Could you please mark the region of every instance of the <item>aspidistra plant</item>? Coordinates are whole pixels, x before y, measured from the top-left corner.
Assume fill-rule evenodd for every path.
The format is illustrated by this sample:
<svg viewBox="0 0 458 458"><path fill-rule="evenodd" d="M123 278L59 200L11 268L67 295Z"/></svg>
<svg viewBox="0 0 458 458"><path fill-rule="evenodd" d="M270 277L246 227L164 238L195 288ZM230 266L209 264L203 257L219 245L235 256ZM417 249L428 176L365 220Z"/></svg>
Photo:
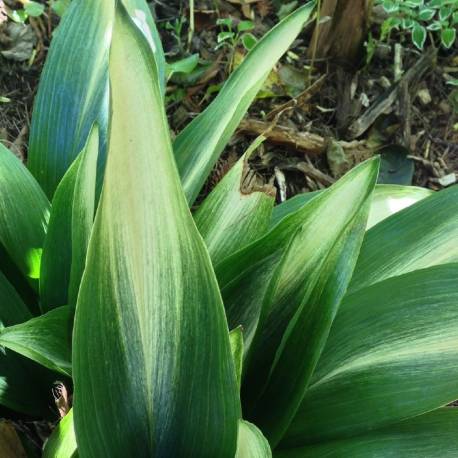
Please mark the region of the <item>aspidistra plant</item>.
<svg viewBox="0 0 458 458"><path fill-rule="evenodd" d="M0 146L0 243L2 250L0 278L0 404L18 412L52 419L49 396L53 380L60 380L73 388L73 408L60 422L44 447L45 457L242 457L453 457L458 446L458 410L446 406L458 398L458 243L458 187L435 193L417 188L377 186L378 158L374 158L356 167L329 189L316 194L300 196L274 208L275 189L250 180L248 159L263 138L259 138L192 215L190 207L223 149L276 61L289 47L314 12L312 2L298 9L272 29L247 56L209 107L186 127L172 144L164 106L164 60L155 26L145 2L138 0L75 0L63 19L52 45L35 105L28 171L5 147ZM78 41L83 33L90 48Z"/></svg>

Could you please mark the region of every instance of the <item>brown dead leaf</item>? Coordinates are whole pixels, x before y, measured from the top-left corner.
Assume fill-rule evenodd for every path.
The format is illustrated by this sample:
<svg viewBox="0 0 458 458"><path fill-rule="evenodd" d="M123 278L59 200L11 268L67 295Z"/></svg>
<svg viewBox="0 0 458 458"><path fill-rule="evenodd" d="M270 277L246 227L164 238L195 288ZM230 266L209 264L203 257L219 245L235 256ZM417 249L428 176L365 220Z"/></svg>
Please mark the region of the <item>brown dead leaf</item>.
<svg viewBox="0 0 458 458"><path fill-rule="evenodd" d="M26 458L27 456L17 433L12 424L6 421L0 421L0 456L3 458Z"/></svg>

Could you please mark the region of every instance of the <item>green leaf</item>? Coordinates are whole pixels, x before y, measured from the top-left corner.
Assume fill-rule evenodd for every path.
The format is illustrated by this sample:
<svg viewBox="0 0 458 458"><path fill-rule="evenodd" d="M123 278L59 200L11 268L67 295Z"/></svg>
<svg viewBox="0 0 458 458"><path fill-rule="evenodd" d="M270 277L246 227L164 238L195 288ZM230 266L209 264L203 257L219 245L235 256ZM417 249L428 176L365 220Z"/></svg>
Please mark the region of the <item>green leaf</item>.
<svg viewBox="0 0 458 458"><path fill-rule="evenodd" d="M236 372L238 387L240 390L241 383L243 364L243 330L241 326L233 330L229 333L229 337L232 355Z"/></svg>
<svg viewBox="0 0 458 458"><path fill-rule="evenodd" d="M444 21L449 18L452 13L452 8L447 6L444 6L440 8L439 13L439 17L441 21Z"/></svg>
<svg viewBox="0 0 458 458"><path fill-rule="evenodd" d="M276 445L288 427L302 400L327 338L331 325L351 278L365 231L372 192L377 179L379 160L375 159L357 168L327 192L313 200L301 211L303 220L282 257L269 286L260 316L257 335L254 341L243 393L247 417L253 419L266 435L272 445ZM332 217L333 225L328 227ZM276 227L281 230L282 224ZM268 356L275 355L273 360Z"/></svg>
<svg viewBox="0 0 458 458"><path fill-rule="evenodd" d="M96 120L101 127L101 164L103 166L105 133L107 121L108 95L107 63L114 9L111 1L73 0L54 35L44 69L40 81L38 93L35 101L30 136L28 167L50 199L63 176L85 144L91 128Z"/></svg>
<svg viewBox="0 0 458 458"><path fill-rule="evenodd" d="M70 0L54 0L50 2L52 10L59 16L62 17L70 5Z"/></svg>
<svg viewBox="0 0 458 458"><path fill-rule="evenodd" d="M184 189L189 203L193 203L215 163L269 74L272 68L278 60L287 50L302 29L303 25L311 16L315 3L309 2L286 18L275 27L252 49L239 67L233 72L216 98L205 111L192 121L176 138L174 144L174 152Z"/></svg>
<svg viewBox="0 0 458 458"><path fill-rule="evenodd" d="M240 21L237 26L237 30L239 33L253 30L255 27L254 23L253 22L248 20L243 20L245 21Z"/></svg>
<svg viewBox="0 0 458 458"><path fill-rule="evenodd" d="M437 11L431 8L425 7L420 10L418 14L418 19L424 21L429 21L433 18Z"/></svg>
<svg viewBox="0 0 458 458"><path fill-rule="evenodd" d="M52 197L60 181L78 154L83 148L93 124L97 122L100 128L100 144L99 173L102 174L106 156L106 131L108 119L108 58L113 22L114 0L73 0L54 35L40 82L38 93L35 102L30 135L29 156L29 168L48 196ZM156 65L165 85L165 60L157 31L148 6L145 0L122 0L130 15L147 39L154 52L155 58L151 65Z"/></svg>
<svg viewBox="0 0 458 458"><path fill-rule="evenodd" d="M412 186L390 185L377 185L374 192L367 226L367 230L371 228L380 222L404 209L409 207L417 202L426 198L433 194L431 190L424 188Z"/></svg>
<svg viewBox="0 0 458 458"><path fill-rule="evenodd" d="M51 435L46 442L43 451L43 458L77 458L77 444L74 429L73 416L73 412L72 408L62 420L58 424Z"/></svg>
<svg viewBox="0 0 458 458"><path fill-rule="evenodd" d="M199 54L195 54L171 63L167 63L167 78L169 79L173 74L178 73L190 74L195 70L199 62Z"/></svg>
<svg viewBox="0 0 458 458"><path fill-rule="evenodd" d="M412 41L417 48L421 50L423 49L426 39L427 35L426 28L415 22L412 29Z"/></svg>
<svg viewBox="0 0 458 458"><path fill-rule="evenodd" d="M0 241L9 256L29 282L34 286L39 276L41 255L49 215L49 202L37 183L24 166L11 152L0 143Z"/></svg>
<svg viewBox="0 0 458 458"><path fill-rule="evenodd" d="M367 229L369 229L390 216L433 194L433 191L423 188L411 186L391 185L376 185L373 195L371 207L368 220ZM289 214L298 210L310 200L320 194L321 191L315 191L296 195L278 206L274 207L271 220L271 228Z"/></svg>
<svg viewBox="0 0 458 458"><path fill-rule="evenodd" d="M31 415L41 415L48 410L46 393L42 370L30 361L15 353L0 347L0 404L14 410ZM0 332L4 331L4 326L12 326L30 319L32 315L7 279L0 273Z"/></svg>
<svg viewBox="0 0 458 458"><path fill-rule="evenodd" d="M45 7L44 5L30 0L31 1L27 1L24 5L24 9L26 13L30 16L34 17L38 17L42 15L44 13Z"/></svg>
<svg viewBox="0 0 458 458"><path fill-rule="evenodd" d="M216 265L226 257L264 235L267 231L275 199L275 188L268 185L257 185L255 175L249 170L248 161L249 157L264 140L262 136L252 144L248 150L224 177L207 197L194 216L195 222L207 246L214 265Z"/></svg>
<svg viewBox="0 0 458 458"><path fill-rule="evenodd" d="M31 319L23 323L12 326L0 330L0 345L10 349L34 361L51 370L56 371L71 377L71 344L73 320L73 311L71 307L60 307L39 317Z"/></svg>
<svg viewBox="0 0 458 458"><path fill-rule="evenodd" d="M237 450L235 458L272 458L272 453L268 442L259 429L254 425L248 422L241 420L239 423L239 428Z"/></svg>
<svg viewBox="0 0 458 458"><path fill-rule="evenodd" d="M455 41L456 37L456 29L454 28L446 28L441 30L441 41L444 47L448 49L451 48Z"/></svg>
<svg viewBox="0 0 458 458"><path fill-rule="evenodd" d="M367 434L348 439L324 443L302 448L280 451L275 453L275 458L340 458L344 457L359 458L386 458L390 457L409 458L455 458L458 447L458 408L443 408Z"/></svg>
<svg viewBox="0 0 458 458"><path fill-rule="evenodd" d="M67 304L75 306L80 282L84 268L86 253L94 218L96 191L96 174L99 139L99 133L98 126L93 126L87 144L67 172L58 187L54 196L48 230L45 241L41 266L40 285L41 309L45 311Z"/></svg>
<svg viewBox="0 0 458 458"><path fill-rule="evenodd" d="M458 245L456 241L458 237L458 185L436 193L399 212L378 224L367 232L359 257L350 288L353 291L394 276L435 265L458 261Z"/></svg>
<svg viewBox="0 0 458 458"><path fill-rule="evenodd" d="M368 432L429 411L447 404L458 398L458 354L456 350L458 341L458 292L457 287L458 263L428 268L390 279L359 291L346 297L334 322L329 338L310 387L286 437L283 445L290 447L347 437Z"/></svg>
<svg viewBox="0 0 458 458"><path fill-rule="evenodd" d="M245 413L257 423L273 444L287 425L301 399L311 373L321 350L322 340L327 333L353 267L353 250L361 241L365 225L364 216L377 174L378 160L366 163L356 168L331 188L285 219L264 237L230 257L216 267L229 322L231 327L243 325L245 346L248 353L243 386ZM282 369L294 352L296 356L289 380L284 380L280 391L279 379ZM337 288L334 284L332 265L341 276L341 282ZM299 328L308 324L318 329L311 334ZM320 292L326 279L330 282L320 299ZM295 342L286 348L283 342L297 338ZM297 350L298 346L303 357L297 362ZM339 262L345 257L346 268L341 268ZM308 320L303 319L303 314L309 314ZM308 342L300 342L300 336ZM334 224L328 225L331 217ZM317 234L321 235L317 245Z"/></svg>
<svg viewBox="0 0 458 458"><path fill-rule="evenodd" d="M231 354L228 329L217 284L205 246L194 224L181 188L174 161L158 75L152 62L153 54L118 2L110 56L111 114L109 150L104 183L88 251L86 266L78 298L73 341L74 417L79 453L86 457L124 457L140 452L142 456L209 456L234 457L240 408L235 370Z"/></svg>

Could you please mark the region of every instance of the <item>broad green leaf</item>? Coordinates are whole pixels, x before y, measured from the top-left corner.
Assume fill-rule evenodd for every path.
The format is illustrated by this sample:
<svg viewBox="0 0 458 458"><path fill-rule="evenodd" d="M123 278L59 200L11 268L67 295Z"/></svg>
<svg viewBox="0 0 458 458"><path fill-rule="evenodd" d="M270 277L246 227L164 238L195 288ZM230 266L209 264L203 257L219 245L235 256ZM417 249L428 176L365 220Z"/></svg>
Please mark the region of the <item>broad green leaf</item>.
<svg viewBox="0 0 458 458"><path fill-rule="evenodd" d="M44 246L41 266L40 285L41 307L43 311L67 304L75 306L80 282L84 268L86 253L94 217L96 193L96 173L99 141L98 126L93 126L87 144L66 173L58 187L53 199L49 224Z"/></svg>
<svg viewBox="0 0 458 458"><path fill-rule="evenodd" d="M73 320L73 309L67 306L57 308L39 317L31 319L25 322L4 328L0 330L0 345L24 356L34 361L51 370L56 371L71 377L71 343Z"/></svg>
<svg viewBox="0 0 458 458"><path fill-rule="evenodd" d="M8 281L1 271L0 272L0 332L3 327L9 326L26 321L32 317L32 316L29 310L23 302L13 287Z"/></svg>
<svg viewBox="0 0 458 458"><path fill-rule="evenodd" d="M75 458L77 455L77 444L74 430L73 415L73 410L70 410L64 418L62 418L45 444L43 452L43 458Z"/></svg>
<svg viewBox="0 0 458 458"><path fill-rule="evenodd" d="M240 326L229 333L230 346L236 372L238 387L240 390L242 376L243 362L243 330Z"/></svg>
<svg viewBox="0 0 458 458"><path fill-rule="evenodd" d="M266 294L246 376L244 399L252 409L246 409L248 418L253 418L273 446L278 443L298 409L325 344L330 328L351 278L365 231L372 193L377 179L379 159L367 162L348 175L327 192L313 200L301 211L303 220L290 242L274 274Z"/></svg>
<svg viewBox="0 0 458 458"><path fill-rule="evenodd" d="M285 219L264 237L230 257L216 267L229 322L231 327L243 325L248 365L244 369L245 377L243 388L245 412L263 431L272 443L276 442L288 424L301 400L342 295L349 280L363 234L372 191L377 176L378 160L372 160L356 168L331 188ZM283 376L283 383L279 383L283 369L294 352L296 356L288 381ZM314 333L299 328L308 325L313 325ZM341 277L338 285L333 284L337 275ZM303 357L297 362L297 348ZM286 347L284 343L290 339L295 341ZM341 259L345 259L345 266L341 266ZM330 287L322 288L328 282Z"/></svg>
<svg viewBox="0 0 458 458"><path fill-rule="evenodd" d="M264 82L274 65L287 50L300 32L312 13L315 5L313 0L297 10L277 25L252 49L239 67L233 72L216 98L205 111L192 121L176 138L174 144L174 152L185 193L189 203L193 203L221 153L239 124Z"/></svg>
<svg viewBox="0 0 458 458"><path fill-rule="evenodd" d="M114 0L73 0L65 13L59 26L55 31L41 79L37 96L35 102L31 127L28 166L50 199L52 198L56 188L66 172L84 146L92 126L96 121L100 128L100 145L99 172L102 174L106 156L106 144L108 113L108 55L111 39L114 9ZM151 63L157 66L165 85L165 60L157 31L148 6L145 0L122 0L136 24L145 36L154 51L155 58Z"/></svg>
<svg viewBox="0 0 458 458"><path fill-rule="evenodd" d="M353 291L393 276L435 265L458 261L458 185L438 192L405 209L381 222L367 232L361 251L350 288Z"/></svg>
<svg viewBox="0 0 458 458"><path fill-rule="evenodd" d="M41 370L37 370L36 365L21 356L3 348L0 343L0 404L13 410L32 415L39 415L48 410L46 394L42 378L43 374ZM4 331L4 326L12 326L31 319L32 315L12 286L0 271L0 332Z"/></svg>
<svg viewBox="0 0 458 458"><path fill-rule="evenodd" d="M86 266L78 298L73 341L74 419L79 452L83 457L125 457L134 453L138 456L212 456L231 457L235 456L240 409L235 370L231 354L228 329L217 284L205 246L194 224L181 188L174 160L156 67L152 63L153 55L145 40L118 3L110 56L111 116L108 158L103 188L88 251Z"/></svg>
<svg viewBox="0 0 458 458"><path fill-rule="evenodd" d="M441 42L445 48L449 49L450 48L451 48L455 41L456 37L456 29L454 28L445 28L441 30Z"/></svg>
<svg viewBox="0 0 458 458"><path fill-rule="evenodd" d="M37 183L22 163L6 148L0 142L0 241L9 256L29 282L34 286L39 276L41 255L49 216L49 202Z"/></svg>
<svg viewBox="0 0 458 458"><path fill-rule="evenodd" d="M34 17L38 17L40 16L44 13L45 7L44 5L34 1L30 0L24 4L24 9L26 13L30 16Z"/></svg>
<svg viewBox="0 0 458 458"><path fill-rule="evenodd" d="M421 50L423 49L427 36L427 32L425 27L421 26L419 23L415 22L412 29L412 41L417 48Z"/></svg>
<svg viewBox="0 0 458 458"><path fill-rule="evenodd" d="M447 264L413 272L378 283L346 297L334 322L328 341L302 405L285 438L283 445L290 447L347 437L368 432L429 411L448 404L458 398L458 291L457 287L458 264Z"/></svg>
<svg viewBox="0 0 458 458"><path fill-rule="evenodd" d="M30 137L28 167L48 196L52 198L56 188L66 172L84 146L91 128L96 120L101 127L101 154L104 155L104 133L107 123L108 97L108 87L107 64L114 10L114 0L73 0L68 8L54 34L35 100Z"/></svg>
<svg viewBox="0 0 458 458"><path fill-rule="evenodd" d="M269 444L267 440L256 426L246 421L240 420L239 424L237 450L235 458L272 458L272 453Z"/></svg>
<svg viewBox="0 0 458 458"><path fill-rule="evenodd" d="M264 235L267 231L275 199L275 189L272 185L256 185L256 176L249 170L248 159L253 152L265 139L261 137L253 143L249 149L223 178L205 200L194 215L195 222L206 244L214 266L225 258Z"/></svg>
<svg viewBox="0 0 458 458"><path fill-rule="evenodd" d="M275 453L275 458L341 458L345 457L362 458L455 458L458 450L458 408L443 408L370 433L352 438L324 443L296 449L284 450Z"/></svg>
<svg viewBox="0 0 458 458"><path fill-rule="evenodd" d="M369 229L388 217L396 213L433 194L433 191L423 188L411 186L389 185L376 185L373 195L371 207L368 220L367 229ZM282 219L289 214L296 211L304 205L310 200L320 194L320 191L299 194L295 196L274 208L271 221L271 228L275 225Z"/></svg>

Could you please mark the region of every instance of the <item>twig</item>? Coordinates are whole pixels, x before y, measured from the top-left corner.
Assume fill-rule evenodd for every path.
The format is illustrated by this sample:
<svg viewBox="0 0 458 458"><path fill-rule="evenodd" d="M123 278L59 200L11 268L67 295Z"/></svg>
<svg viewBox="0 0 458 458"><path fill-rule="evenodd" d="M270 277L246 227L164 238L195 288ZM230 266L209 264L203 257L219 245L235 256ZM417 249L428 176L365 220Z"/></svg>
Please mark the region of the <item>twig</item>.
<svg viewBox="0 0 458 458"><path fill-rule="evenodd" d="M326 151L327 141L322 137L315 134L304 132L299 132L291 128L282 126L276 126L275 124L253 119L244 119L240 124L239 131L253 136L264 135L270 143L285 145L298 151L313 154L320 154Z"/></svg>

